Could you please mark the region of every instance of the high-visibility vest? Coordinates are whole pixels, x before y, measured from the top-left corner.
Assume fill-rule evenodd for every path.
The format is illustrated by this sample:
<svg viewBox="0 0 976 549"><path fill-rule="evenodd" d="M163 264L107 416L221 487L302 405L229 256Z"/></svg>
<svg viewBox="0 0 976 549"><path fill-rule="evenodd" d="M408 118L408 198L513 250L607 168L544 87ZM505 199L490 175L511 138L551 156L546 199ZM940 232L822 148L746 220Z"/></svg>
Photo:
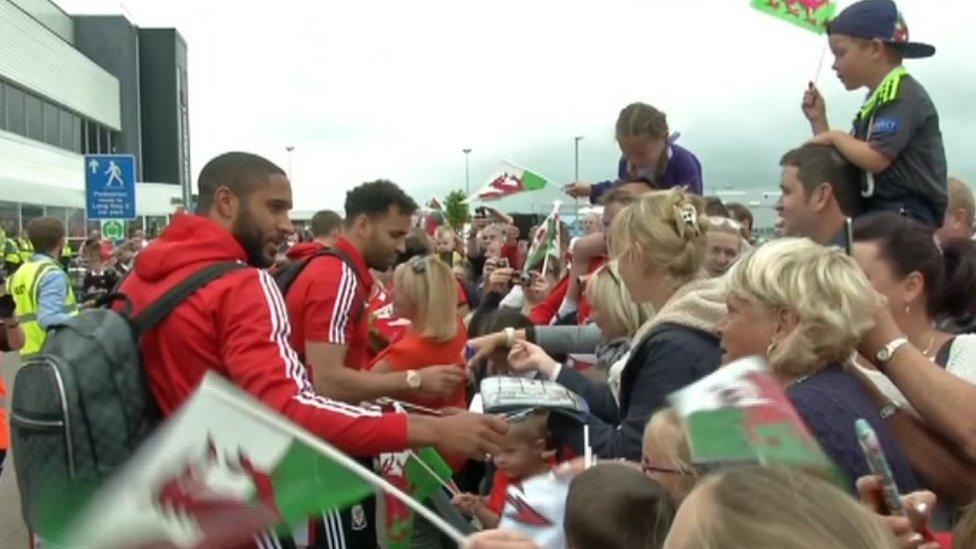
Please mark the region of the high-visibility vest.
<svg viewBox="0 0 976 549"><path fill-rule="evenodd" d="M14 299L19 320L25 335L25 344L20 352L21 356L27 356L38 353L43 346L47 335L46 330L38 323L40 283L43 277L52 271L60 271L61 267L48 257L39 260L28 262L21 266L7 282L7 291ZM65 301L61 308L62 312L73 316L78 314L78 307L76 298L69 282Z"/></svg>
<svg viewBox="0 0 976 549"><path fill-rule="evenodd" d="M17 241L17 243L22 262L26 263L30 261L34 254L34 248L32 243L28 238L24 237L20 237Z"/></svg>
<svg viewBox="0 0 976 549"><path fill-rule="evenodd" d="M3 253L3 259L5 263L18 266L22 264L23 262L17 242L12 238L8 238L4 240ZM8 275L13 274L10 271Z"/></svg>
<svg viewBox="0 0 976 549"><path fill-rule="evenodd" d="M0 379L0 451L9 450L9 428L5 409L6 403L6 386L1 376Z"/></svg>

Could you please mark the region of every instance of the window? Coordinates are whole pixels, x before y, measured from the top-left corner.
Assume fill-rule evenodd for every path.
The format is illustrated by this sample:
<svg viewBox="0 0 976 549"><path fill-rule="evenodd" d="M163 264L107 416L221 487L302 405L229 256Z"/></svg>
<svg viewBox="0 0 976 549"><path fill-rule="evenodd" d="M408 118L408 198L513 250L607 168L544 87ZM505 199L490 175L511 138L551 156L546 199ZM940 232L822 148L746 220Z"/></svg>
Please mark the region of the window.
<svg viewBox="0 0 976 549"><path fill-rule="evenodd" d="M167 216L148 216L145 218L146 236L147 239L153 239L158 238L167 225L168 224L168 220Z"/></svg>
<svg viewBox="0 0 976 549"><path fill-rule="evenodd" d="M77 152L72 146L74 142L72 131L72 119L74 115L67 111L62 109L58 109L58 145L63 148Z"/></svg>
<svg viewBox="0 0 976 549"><path fill-rule="evenodd" d="M20 208L19 204L14 202L0 201L0 224L2 224L3 228L8 230L12 228L17 228L19 222Z"/></svg>
<svg viewBox="0 0 976 549"><path fill-rule="evenodd" d="M67 208L67 214L68 216L66 225L67 229L67 233L70 238L87 238L87 233L85 223L85 210L78 208Z"/></svg>
<svg viewBox="0 0 976 549"><path fill-rule="evenodd" d="M59 108L52 104L46 102L42 102L43 122L43 140L47 143L56 146L60 146Z"/></svg>
<svg viewBox="0 0 976 549"><path fill-rule="evenodd" d="M4 91L6 86L0 81L0 129L6 129L5 112L5 100L4 102L5 95Z"/></svg>
<svg viewBox="0 0 976 549"><path fill-rule="evenodd" d="M71 122L71 126L70 130L71 134L71 150L76 152L83 153L84 151L83 147L82 120L79 116L73 114L70 116Z"/></svg>
<svg viewBox="0 0 976 549"><path fill-rule="evenodd" d="M86 146L85 151L89 154L95 154L99 153L98 144L98 125L91 121L87 120L85 121L86 137Z"/></svg>
<svg viewBox="0 0 976 549"><path fill-rule="evenodd" d="M41 100L37 97L29 94L25 94L25 99L27 131L26 135L30 138L39 141L43 141L44 136L43 121L43 109Z"/></svg>
<svg viewBox="0 0 976 549"><path fill-rule="evenodd" d="M102 154L107 154L111 152L110 145L110 138L108 129L100 126L99 125L97 130L98 136L98 152Z"/></svg>
<svg viewBox="0 0 976 549"><path fill-rule="evenodd" d="M11 132L27 136L25 112L25 95L21 90L6 84L4 85L5 97L5 122L7 130Z"/></svg>
<svg viewBox="0 0 976 549"><path fill-rule="evenodd" d="M38 218L44 217L44 207L30 204L21 204L22 224L26 229L26 227L30 220Z"/></svg>

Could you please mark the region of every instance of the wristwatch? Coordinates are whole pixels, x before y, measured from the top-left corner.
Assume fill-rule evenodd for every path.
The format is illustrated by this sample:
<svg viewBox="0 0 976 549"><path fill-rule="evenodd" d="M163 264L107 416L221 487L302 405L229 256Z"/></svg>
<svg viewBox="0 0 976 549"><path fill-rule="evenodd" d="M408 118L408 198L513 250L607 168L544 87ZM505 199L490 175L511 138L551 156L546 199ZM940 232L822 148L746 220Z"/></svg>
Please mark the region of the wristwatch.
<svg viewBox="0 0 976 549"><path fill-rule="evenodd" d="M880 349L877 353L876 357L879 365L886 365L891 360L895 353L904 346L910 344L907 338L902 337L893 340Z"/></svg>
<svg viewBox="0 0 976 549"><path fill-rule="evenodd" d="M409 388L415 390L420 389L422 385L422 377L420 373L415 370L408 370L406 373L406 381Z"/></svg>
<svg viewBox="0 0 976 549"><path fill-rule="evenodd" d="M879 410L879 417L883 420L887 420L900 410L900 405L894 402L890 402Z"/></svg>

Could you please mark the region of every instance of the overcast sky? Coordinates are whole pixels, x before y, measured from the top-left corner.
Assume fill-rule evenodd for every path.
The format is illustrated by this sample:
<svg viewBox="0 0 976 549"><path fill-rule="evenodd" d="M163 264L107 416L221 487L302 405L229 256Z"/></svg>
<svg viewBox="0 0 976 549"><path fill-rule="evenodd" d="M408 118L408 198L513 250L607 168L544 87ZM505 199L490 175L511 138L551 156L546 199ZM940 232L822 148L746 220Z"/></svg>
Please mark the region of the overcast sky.
<svg viewBox="0 0 976 549"><path fill-rule="evenodd" d="M440 1L289 1L255 3L220 0L129 0L123 3L98 0L55 0L69 13L125 13L137 26L175 26L188 43L192 165L195 174L215 154L230 150L254 151L288 167L287 145L292 145L296 209L341 208L345 188L382 176L398 183L419 200L464 187L464 147L471 147L471 190L483 184L503 160L513 161L562 184L573 179L573 135L585 136L580 147L581 179L592 181L613 177L618 154L612 128L620 108L633 101L645 101L667 112L672 131L681 131L680 143L697 153L704 165L706 191L726 188L774 190L778 182L778 156L808 137L808 126L799 109L803 88L814 76L826 39L750 9L748 0L605 0L581 2L544 0ZM913 39L934 43L940 51L934 59L910 62L907 68L926 86L940 111L951 172L976 183L976 112L971 103L976 94L976 36L972 31L976 7L969 0L900 0ZM829 51L820 78L833 127L847 129L864 94L845 92L831 71ZM549 209L545 204L559 193L553 188L503 203L503 209Z"/></svg>

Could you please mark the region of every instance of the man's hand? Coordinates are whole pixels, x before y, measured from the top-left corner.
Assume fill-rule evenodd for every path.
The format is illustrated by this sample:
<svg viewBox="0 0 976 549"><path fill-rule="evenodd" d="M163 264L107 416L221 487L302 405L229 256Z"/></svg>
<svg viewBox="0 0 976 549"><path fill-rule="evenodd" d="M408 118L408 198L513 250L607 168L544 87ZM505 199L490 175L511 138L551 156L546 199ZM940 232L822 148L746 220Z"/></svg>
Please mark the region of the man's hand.
<svg viewBox="0 0 976 549"><path fill-rule="evenodd" d="M486 359L494 351L505 348L507 341L507 336L504 332L490 334L472 339L468 341L468 345L476 352L469 361L469 364L477 364Z"/></svg>
<svg viewBox="0 0 976 549"><path fill-rule="evenodd" d="M495 529L484 531L467 538L463 549L539 549L539 546L529 539L518 533Z"/></svg>
<svg viewBox="0 0 976 549"><path fill-rule="evenodd" d="M574 198L590 198L592 185L580 182L576 182L566 185L563 190L570 196Z"/></svg>
<svg viewBox="0 0 976 549"><path fill-rule="evenodd" d="M808 145L819 145L834 146L835 143L836 131L828 131L816 134L813 138L809 139L806 143Z"/></svg>
<svg viewBox="0 0 976 549"><path fill-rule="evenodd" d="M510 290L511 284L515 271L510 268L497 268L492 271L488 277L485 287L486 293L496 292L504 294Z"/></svg>
<svg viewBox="0 0 976 549"><path fill-rule="evenodd" d="M484 507L485 504L484 497L468 493L462 493L454 496L452 502L459 510L468 515L474 515L477 509Z"/></svg>
<svg viewBox="0 0 976 549"><path fill-rule="evenodd" d="M815 134L824 133L829 127L826 112L825 100L815 85L811 82L804 94L801 107L805 116L811 124Z"/></svg>
<svg viewBox="0 0 976 549"><path fill-rule="evenodd" d="M455 365L441 365L427 367L418 371L421 377L421 384L419 391L422 395L438 398L446 398L455 394L458 388L466 379L466 372L462 369Z"/></svg>
<svg viewBox="0 0 976 549"><path fill-rule="evenodd" d="M430 419L435 422L434 429L436 434L433 446L443 455L459 455L478 460L484 460L486 455L499 453L504 436L508 428L507 422L500 417L480 414L464 413L451 416Z"/></svg>

